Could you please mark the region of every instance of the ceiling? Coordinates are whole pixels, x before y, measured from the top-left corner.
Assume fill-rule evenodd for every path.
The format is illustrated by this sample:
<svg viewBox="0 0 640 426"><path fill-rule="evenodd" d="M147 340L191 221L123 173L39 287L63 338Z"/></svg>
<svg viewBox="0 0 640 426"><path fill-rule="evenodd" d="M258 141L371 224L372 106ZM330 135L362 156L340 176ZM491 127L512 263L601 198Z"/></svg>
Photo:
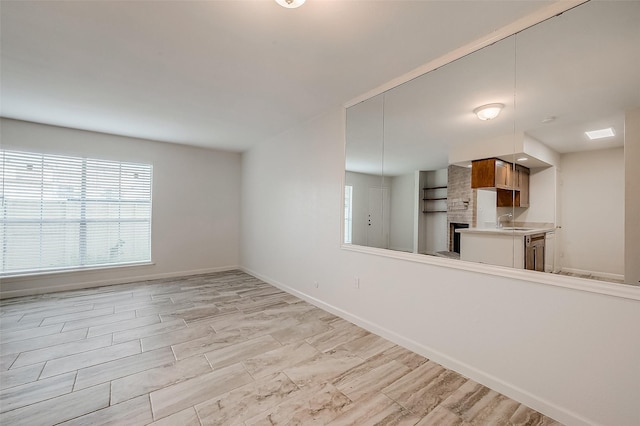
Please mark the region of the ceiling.
<svg viewBox="0 0 640 426"><path fill-rule="evenodd" d="M309 0L299 9L284 9L271 0L185 1L1 1L1 51L0 64L1 116L80 129L242 152L320 114L429 61L551 3L547 1L367 1Z"/></svg>
<svg viewBox="0 0 640 426"><path fill-rule="evenodd" d="M624 146L625 111L640 108L640 56L637 51L640 44L640 2L589 2L392 89L385 93L354 106L347 113L347 170L392 177L417 171L445 169L450 162L465 164L474 159L493 157L508 158L510 162L521 157L529 157L522 164L531 167L549 166L516 149L525 134L559 154ZM479 121L473 112L474 108L487 103L501 103L506 106L497 118L489 121ZM592 141L588 140L584 131L613 127L616 133L615 137ZM463 152L470 157L451 160L451 152Z"/></svg>

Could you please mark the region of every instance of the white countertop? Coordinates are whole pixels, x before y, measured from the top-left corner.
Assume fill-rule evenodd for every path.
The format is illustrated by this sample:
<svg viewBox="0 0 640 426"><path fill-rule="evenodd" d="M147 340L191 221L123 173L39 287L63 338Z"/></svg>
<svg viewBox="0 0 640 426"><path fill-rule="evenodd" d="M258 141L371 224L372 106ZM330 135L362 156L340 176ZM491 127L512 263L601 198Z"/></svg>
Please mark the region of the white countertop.
<svg viewBox="0 0 640 426"><path fill-rule="evenodd" d="M509 236L524 236L537 234L554 232L554 228L537 228L515 227L505 227L503 228L460 228L455 230L456 233L460 233L462 234L466 233L485 234Z"/></svg>

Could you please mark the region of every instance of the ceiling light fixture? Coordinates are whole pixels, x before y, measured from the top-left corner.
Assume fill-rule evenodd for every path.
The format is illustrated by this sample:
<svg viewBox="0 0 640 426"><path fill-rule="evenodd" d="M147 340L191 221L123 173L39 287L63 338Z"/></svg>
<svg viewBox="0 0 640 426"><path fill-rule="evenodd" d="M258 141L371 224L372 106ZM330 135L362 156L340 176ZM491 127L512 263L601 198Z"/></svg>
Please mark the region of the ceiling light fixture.
<svg viewBox="0 0 640 426"><path fill-rule="evenodd" d="M529 159L526 157L520 157L522 158L517 158L517 161L522 162L526 161Z"/></svg>
<svg viewBox="0 0 640 426"><path fill-rule="evenodd" d="M504 107L506 105L499 103L494 103L492 104L483 105L473 110L473 111L477 116L480 120L490 120L496 118Z"/></svg>
<svg viewBox="0 0 640 426"><path fill-rule="evenodd" d="M590 131L586 131L585 133L590 140L592 140L615 136L615 133L613 128L609 127L609 128L602 129Z"/></svg>
<svg viewBox="0 0 640 426"><path fill-rule="evenodd" d="M300 6L305 3L306 0L275 0L278 4L286 8L296 8Z"/></svg>

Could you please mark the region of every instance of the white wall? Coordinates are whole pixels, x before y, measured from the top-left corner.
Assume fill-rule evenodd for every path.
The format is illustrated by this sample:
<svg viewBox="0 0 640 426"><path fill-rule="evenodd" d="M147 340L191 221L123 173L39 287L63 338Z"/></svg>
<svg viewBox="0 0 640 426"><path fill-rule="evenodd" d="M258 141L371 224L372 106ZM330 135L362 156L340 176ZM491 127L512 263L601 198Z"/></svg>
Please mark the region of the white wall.
<svg viewBox="0 0 640 426"><path fill-rule="evenodd" d="M440 266L466 263L402 253L402 259L378 255L340 248L341 189L344 166L344 111L336 107L324 115L261 144L243 155L242 202L242 264L249 272L406 346L430 358L494 388L568 424L637 425L640 375L640 293L629 287L630 298L527 281L525 277L539 276L532 272L509 270L502 276ZM578 286L616 286L566 277L554 278ZM409 261L405 258L428 259L438 265ZM360 277L360 289L353 287L354 277ZM478 271L483 265L468 265Z"/></svg>
<svg viewBox="0 0 640 426"><path fill-rule="evenodd" d="M477 189L477 228L495 228L497 224L497 194L495 190ZM501 219L502 222L508 221L506 217Z"/></svg>
<svg viewBox="0 0 640 426"><path fill-rule="evenodd" d="M563 154L561 158L559 203L561 218L561 237L559 241L559 260L561 268L568 271L585 271L600 274L624 274L625 208L624 200L625 196L624 157L623 147L612 149Z"/></svg>
<svg viewBox="0 0 640 426"><path fill-rule="evenodd" d="M390 198L391 202L390 209L390 249L409 252L413 252L414 235L415 195L417 191L414 173L403 175L395 176L389 179L390 183Z"/></svg>
<svg viewBox="0 0 640 426"><path fill-rule="evenodd" d="M528 208L514 208L514 221L519 222L555 223L556 219L556 167L549 167L545 168L530 168L529 185L530 204Z"/></svg>
<svg viewBox="0 0 640 426"><path fill-rule="evenodd" d="M7 296L83 287L100 284L130 281L152 277L180 275L234 268L239 264L240 200L240 154L223 152L44 125L2 118L0 125L1 148L106 159L149 163L153 164L152 257L154 265L122 268L114 268L83 272L50 274L39 276L2 279L1 286L2 296Z"/></svg>

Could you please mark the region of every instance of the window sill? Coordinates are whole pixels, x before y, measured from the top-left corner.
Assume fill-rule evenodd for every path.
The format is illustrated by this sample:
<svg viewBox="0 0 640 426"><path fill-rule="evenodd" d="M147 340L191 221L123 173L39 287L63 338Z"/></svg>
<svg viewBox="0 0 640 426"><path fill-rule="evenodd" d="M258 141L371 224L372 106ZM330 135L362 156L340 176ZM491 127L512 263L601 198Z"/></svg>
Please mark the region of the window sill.
<svg viewBox="0 0 640 426"><path fill-rule="evenodd" d="M58 276L63 274L94 273L116 269L131 268L154 266L156 264L153 261L149 262L139 262L113 265L95 266L49 270L33 272L17 273L11 273L4 275L0 275L0 280L9 280L7 279L16 280L38 278L45 278L48 276Z"/></svg>

